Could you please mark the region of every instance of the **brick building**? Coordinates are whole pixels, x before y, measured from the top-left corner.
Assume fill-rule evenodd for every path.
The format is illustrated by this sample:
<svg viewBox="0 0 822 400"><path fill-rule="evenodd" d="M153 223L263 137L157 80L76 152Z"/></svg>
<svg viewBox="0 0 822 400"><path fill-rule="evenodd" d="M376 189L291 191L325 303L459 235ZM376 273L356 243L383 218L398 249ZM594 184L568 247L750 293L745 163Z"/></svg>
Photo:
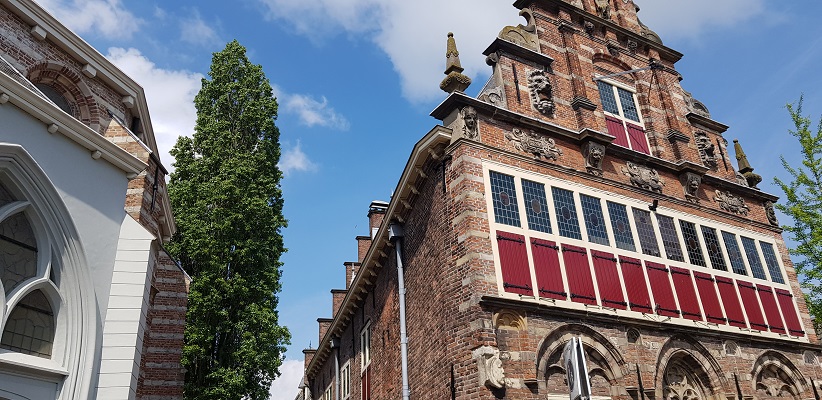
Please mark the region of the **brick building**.
<svg viewBox="0 0 822 400"><path fill-rule="evenodd" d="M514 5L526 23L503 28L484 53L494 73L475 99L462 92L471 81L463 75L453 34L448 36L446 77L440 86L450 94L431 114L443 122L417 141L389 203L373 202L369 210L370 236L357 237L359 260L345 264L345 289L333 291L332 319L319 319L319 346L305 351L305 377L297 399L568 399L568 385L560 353L571 337L580 337L586 353L593 398L628 400L767 399L772 398L817 399L819 344L772 207L777 198L756 188L762 178L754 172L738 142L731 149L722 134L728 127L712 119L707 108L681 87L675 64L681 57L637 18L638 8L629 0L517 0Z"/></svg>
<svg viewBox="0 0 822 400"><path fill-rule="evenodd" d="M143 88L32 0L0 0L0 289L0 399L182 399L183 372L180 363L189 279L162 247L176 229L165 185L166 170L159 159Z"/></svg>

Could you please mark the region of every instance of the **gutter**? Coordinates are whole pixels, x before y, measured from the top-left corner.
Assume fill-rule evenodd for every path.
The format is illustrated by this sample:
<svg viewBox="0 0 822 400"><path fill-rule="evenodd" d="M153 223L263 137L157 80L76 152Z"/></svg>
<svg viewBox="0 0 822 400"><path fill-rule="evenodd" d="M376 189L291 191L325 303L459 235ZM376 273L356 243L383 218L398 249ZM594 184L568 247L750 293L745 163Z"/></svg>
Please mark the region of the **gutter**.
<svg viewBox="0 0 822 400"><path fill-rule="evenodd" d="M404 230L402 226L396 223L392 223L389 227L389 239L394 245L396 252L396 257L398 280L399 313L400 323L401 364L402 376L402 400L408 400L410 396L410 391L408 373L408 343L406 323L406 316L405 297L406 289L404 283L404 269L402 261L402 240L404 236Z"/></svg>

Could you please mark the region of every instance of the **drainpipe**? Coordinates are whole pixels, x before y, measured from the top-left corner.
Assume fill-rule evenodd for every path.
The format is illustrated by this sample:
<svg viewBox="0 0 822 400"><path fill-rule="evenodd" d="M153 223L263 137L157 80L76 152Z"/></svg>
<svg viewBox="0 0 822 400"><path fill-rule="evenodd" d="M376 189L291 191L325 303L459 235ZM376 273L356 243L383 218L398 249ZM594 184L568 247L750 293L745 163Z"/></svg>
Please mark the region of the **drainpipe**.
<svg viewBox="0 0 822 400"><path fill-rule="evenodd" d="M331 347L334 351L334 363L335 373L334 396L335 400L340 400L340 371L339 358L340 338L336 336L332 338L331 343Z"/></svg>
<svg viewBox="0 0 822 400"><path fill-rule="evenodd" d="M404 283L404 270L402 262L402 239L404 236L404 231L402 226L393 222L389 227L389 240L393 242L396 250L396 256L398 276L398 282L400 325L401 356L402 376L402 400L408 400L410 396L410 391L408 373L408 352L405 309L405 297L406 289Z"/></svg>

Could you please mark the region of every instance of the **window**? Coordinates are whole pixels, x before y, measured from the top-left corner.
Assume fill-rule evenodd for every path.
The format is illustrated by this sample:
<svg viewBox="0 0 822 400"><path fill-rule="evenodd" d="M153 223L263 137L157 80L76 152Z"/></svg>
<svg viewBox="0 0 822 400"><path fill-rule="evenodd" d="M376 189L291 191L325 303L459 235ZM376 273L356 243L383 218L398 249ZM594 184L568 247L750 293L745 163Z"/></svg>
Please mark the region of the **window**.
<svg viewBox="0 0 822 400"><path fill-rule="evenodd" d="M520 226L520 219L518 207L514 180L513 176L503 174L491 171L490 177L495 217L495 222L518 227Z"/></svg>
<svg viewBox="0 0 822 400"><path fill-rule="evenodd" d="M363 370L370 364L371 356L371 336L370 321L366 326L361 333L361 364Z"/></svg>
<svg viewBox="0 0 822 400"><path fill-rule="evenodd" d="M675 226L673 218L657 214L657 219L661 235L667 258L671 260L684 262L684 259L679 238Z"/></svg>
<svg viewBox="0 0 822 400"><path fill-rule="evenodd" d="M706 267L701 248L700 241L697 235L696 229L694 224L686 221L680 220L680 225L684 238L686 248L691 264Z"/></svg>
<svg viewBox="0 0 822 400"><path fill-rule="evenodd" d="M756 247L755 242L753 239L745 237L741 237L744 250L745 251L749 266L750 266L753 276L760 279L767 279L764 270L763 266Z"/></svg>
<svg viewBox="0 0 822 400"><path fill-rule="evenodd" d="M708 253L709 259L713 268L718 270L727 271L727 266L723 256L715 229L703 226L701 228Z"/></svg>
<svg viewBox="0 0 822 400"><path fill-rule="evenodd" d="M738 243L736 239L736 235L723 231L722 234L731 264L732 268L734 272L743 275L747 275L747 273Z"/></svg>
<svg viewBox="0 0 822 400"><path fill-rule="evenodd" d="M614 235L616 246L621 249L631 251L635 251L635 246L626 209L624 205L619 204L608 201L607 206L611 221L612 228Z"/></svg>
<svg viewBox="0 0 822 400"><path fill-rule="evenodd" d="M523 195L526 208L526 213L529 229L547 233L552 233L545 190L544 185L542 184L523 179L522 181Z"/></svg>
<svg viewBox="0 0 822 400"><path fill-rule="evenodd" d="M600 199L582 194L580 197L588 238L590 242L601 244L606 246L610 245L605 227L605 221L601 206Z"/></svg>
<svg viewBox="0 0 822 400"><path fill-rule="evenodd" d="M51 86L45 84L39 83L34 83L35 87L44 95L62 110L66 113L70 115L74 115L72 108L68 100L64 96Z"/></svg>
<svg viewBox="0 0 822 400"><path fill-rule="evenodd" d="M332 387L333 389L333 384L326 389L323 399L324 400L334 400L333 396L333 392Z"/></svg>
<svg viewBox="0 0 822 400"><path fill-rule="evenodd" d="M552 190L559 229L559 234L562 236L577 239L582 239L575 203L573 192L559 188L553 187Z"/></svg>
<svg viewBox="0 0 822 400"><path fill-rule="evenodd" d="M643 254L660 257L659 248L653 225L651 221L650 213L649 211L633 208L634 219L637 227L638 235Z"/></svg>
<svg viewBox="0 0 822 400"><path fill-rule="evenodd" d="M600 99L606 116L606 124L609 134L615 137L614 143L646 154L650 154L648 143L637 106L636 97L634 93L625 89L600 80L597 83L600 95Z"/></svg>
<svg viewBox="0 0 822 400"><path fill-rule="evenodd" d="M0 341L0 348L49 359L51 355L54 335L54 319L51 306L47 298L40 290L36 290L21 300L10 315L7 322Z"/></svg>
<svg viewBox="0 0 822 400"><path fill-rule="evenodd" d="M772 244L760 241L760 245L770 274L770 277L773 282L785 284L779 264Z"/></svg>
<svg viewBox="0 0 822 400"><path fill-rule="evenodd" d="M350 395L351 390L350 385L350 363L346 363L340 370L340 392L341 399L347 399Z"/></svg>

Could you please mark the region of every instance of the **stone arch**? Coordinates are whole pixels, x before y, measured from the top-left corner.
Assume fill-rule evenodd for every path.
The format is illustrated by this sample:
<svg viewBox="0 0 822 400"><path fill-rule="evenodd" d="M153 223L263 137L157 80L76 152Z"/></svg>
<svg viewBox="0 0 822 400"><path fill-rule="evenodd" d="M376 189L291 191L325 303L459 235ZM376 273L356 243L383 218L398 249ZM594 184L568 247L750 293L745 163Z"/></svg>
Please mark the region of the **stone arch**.
<svg viewBox="0 0 822 400"><path fill-rule="evenodd" d="M808 389L805 377L786 356L773 350L769 350L762 353L756 360L753 365L751 372L753 389L757 399L785 398L790 397L799 400L801 395Z"/></svg>
<svg viewBox="0 0 822 400"><path fill-rule="evenodd" d="M568 324L558 328L548 335L540 344L537 354L536 366L540 389L543 393L568 391L565 381L565 370L561 361L563 349L572 337L580 337L587 356L589 376L591 377L592 395L610 396L624 393L614 393L613 388L617 387L621 379L626 373L626 365L620 351L603 335L587 325L579 324Z"/></svg>
<svg viewBox="0 0 822 400"><path fill-rule="evenodd" d="M617 57L604 53L595 53L592 58L594 65L601 64L610 64L610 66L615 67L613 73L631 70L635 68L622 61ZM634 86L637 81L636 73L629 73L616 78L615 79L619 81L626 81Z"/></svg>
<svg viewBox="0 0 822 400"><path fill-rule="evenodd" d="M684 389L689 384L694 393L699 393L702 400L709 398L720 398L722 393L731 390L730 384L717 361L701 343L689 337L682 335L674 335L660 349L655 371L654 382L656 390L655 395L657 399L679 398L679 400L687 400L681 397ZM680 391L680 396L671 396L671 392ZM689 371L683 375L682 370ZM686 399L697 399L689 397Z"/></svg>
<svg viewBox="0 0 822 400"><path fill-rule="evenodd" d="M27 79L36 85L40 84L48 86L65 99L68 103L69 110L64 110L71 115L96 131L99 131L101 114L92 92L79 73L74 69L64 64L54 61L45 61L31 66L27 73Z"/></svg>

